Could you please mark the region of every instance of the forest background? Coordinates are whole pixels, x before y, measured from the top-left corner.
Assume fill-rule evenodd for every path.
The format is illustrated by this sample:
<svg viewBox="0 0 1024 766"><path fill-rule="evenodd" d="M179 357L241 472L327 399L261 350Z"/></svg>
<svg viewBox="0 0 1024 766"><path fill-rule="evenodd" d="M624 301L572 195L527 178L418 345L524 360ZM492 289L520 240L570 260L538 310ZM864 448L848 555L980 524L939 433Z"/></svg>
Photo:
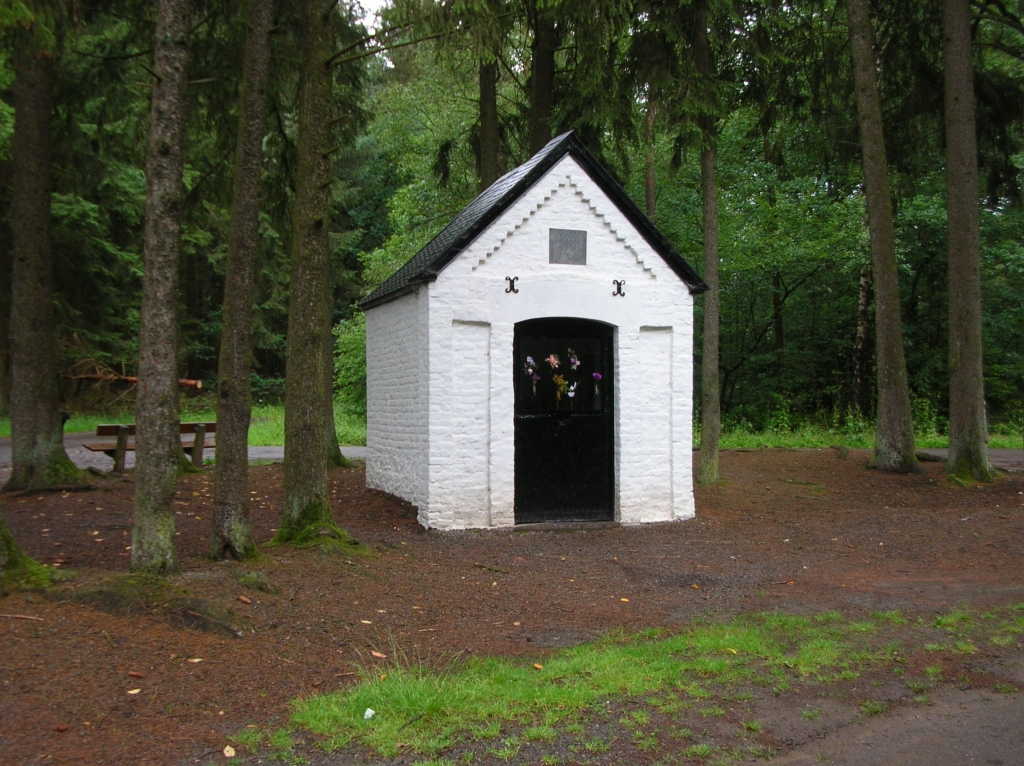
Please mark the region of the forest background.
<svg viewBox="0 0 1024 766"><path fill-rule="evenodd" d="M872 272L845 3L821 0L706 3L716 70L710 84L681 68L665 46L693 31L664 22L665 8L683 3L467 0L441 3L399 0L384 10L376 38L355 6L338 15L345 32L333 80L335 111L330 190L330 244L336 399L340 414L365 418L364 325L356 303L446 225L480 190L483 179L529 159L537 101L537 44L549 44L554 64L546 95L550 136L573 128L689 262L702 265L700 154L713 120L718 172L721 312L721 402L725 431L791 431L807 425L859 436L870 431L875 406ZM137 372L153 22L150 3L81 2L57 44L52 130L55 297L65 401L80 412L131 408L118 389L81 377L108 371L130 376ZM948 417L948 302L941 10L938 1L872 3L895 228L903 335L917 436L943 435ZM1020 190L1024 159L1024 28L1020 4L982 1L972 4L979 149L984 380L990 431L1019 434L1024 404L1024 224ZM190 44L179 320L179 374L215 391L245 23L244 3L196 2ZM290 3L278 2L271 46L269 109L265 134L254 324L253 399L271 405L283 398L296 150L300 44L284 20ZM7 415L10 392L9 333L13 122L10 53L0 51L0 413ZM482 152L482 132L497 130L497 157ZM481 95L489 82L497 124L489 123Z"/></svg>

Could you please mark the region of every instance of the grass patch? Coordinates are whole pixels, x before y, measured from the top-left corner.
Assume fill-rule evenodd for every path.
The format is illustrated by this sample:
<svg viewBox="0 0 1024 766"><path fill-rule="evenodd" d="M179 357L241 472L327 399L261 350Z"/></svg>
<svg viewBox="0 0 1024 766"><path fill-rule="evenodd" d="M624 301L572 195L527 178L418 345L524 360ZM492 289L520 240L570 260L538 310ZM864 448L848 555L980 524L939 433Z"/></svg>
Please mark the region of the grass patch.
<svg viewBox="0 0 1024 766"><path fill-rule="evenodd" d="M822 449L837 445L857 449L873 449L875 443L874 430L869 428L855 429L804 424L791 429L784 428L756 431L741 427L725 427L720 438L720 449L754 449L777 448L799 449L816 448ZM991 449L1020 449L1023 442L1019 424L993 424L987 446ZM931 430L918 428L915 434L915 448L920 449L948 449L948 436ZM694 448L699 447L699 433L695 427Z"/></svg>
<svg viewBox="0 0 1024 766"><path fill-rule="evenodd" d="M680 725L727 715L725 709L742 687L746 697L795 689L805 691L823 683L842 684L871 673L901 669L909 654L919 654L937 626L966 633L978 644L1000 634L1019 617L1008 609L984 621L963 609L935 619L910 622L897 612L881 613L853 622L837 611L811 617L778 613L743 615L724 623L697 622L676 632L650 631L631 635L618 631L594 643L528 658L458 658L439 670L400 660L385 668L365 669L354 687L295 701L291 723L336 744L355 744L390 758L402 753L437 758L464 741L484 742L488 754L504 761L523 757L524 748L541 748L566 736L576 737L575 751L589 759L616 744L646 750L657 749L658 739L649 729L655 716L670 716L671 737L691 740L686 757L721 757L729 744L703 735L694 743L692 732ZM922 695L942 680L943 666L926 666L923 679L907 682L912 692ZM762 723L745 717L739 721L741 737L757 736L764 730ZM876 716L887 709L886 703L866 699L859 704L863 715ZM810 707L800 711L804 720L817 720L822 711ZM607 732L610 711L614 721L623 735ZM371 720L362 716L368 707L378 712Z"/></svg>
<svg viewBox="0 0 1024 766"><path fill-rule="evenodd" d="M249 446L282 446L284 442L284 407L279 405L264 405L253 407L249 435ZM336 430L340 444L347 446L360 446L366 444L366 428L365 417L349 413L341 405L335 404L334 410Z"/></svg>
<svg viewBox="0 0 1024 766"><path fill-rule="evenodd" d="M750 681L767 676L774 686L784 688L790 683L825 671L835 673L843 664L872 662L874 655L859 645L872 634L836 618L823 621L777 614L739 617L727 623L698 625L665 638L617 635L547 656L538 671L533 659L473 658L438 673L420 666L397 663L384 672L367 670L354 688L332 694L318 695L296 702L292 722L322 736L356 739L387 757L397 754L400 742L411 751L433 756L462 739L481 735L481 726L498 721L525 728L523 736L530 740L564 722L600 708L610 699L638 698L672 689L695 699L711 699L716 695L696 678L708 679L716 685ZM698 712L709 717L725 715L721 705L706 705ZM635 711L628 720L635 726L649 719L644 711ZM371 720L362 718L367 707L378 712ZM658 697L658 708L675 700ZM511 743L501 743L496 750L511 748Z"/></svg>
<svg viewBox="0 0 1024 766"><path fill-rule="evenodd" d="M252 409L248 440L249 446L284 446L284 405L256 405ZM98 424L129 424L135 422L135 410L119 410L95 414L74 414L65 425L64 433L94 433ZM366 428L365 417L348 412L342 405L336 403L334 409L336 429L340 444L347 446L361 446L366 444ZM185 422L216 422L216 410L204 408L195 410L182 410L181 419ZM0 437L10 437L10 418L0 418Z"/></svg>
<svg viewBox="0 0 1024 766"><path fill-rule="evenodd" d="M721 435L720 449L805 448L826 448L839 444L849 448L870 449L874 448L874 431L870 429L856 429L804 425L791 429L769 429L754 432L748 428L726 428ZM284 409L282 405L257 405L253 407L249 439L250 446L282 446L284 438ZM335 420L340 444L353 446L365 445L366 431L365 417L348 411L344 405L335 402ZM134 409L96 414L74 414L65 427L66 433L93 432L98 423L134 423ZM992 449L1020 449L1023 442L1019 424L995 424L990 433L987 446ZM916 449L948 448L948 436L919 429L915 437ZM181 414L184 421L211 421L216 419L215 412L209 409L186 410ZM0 437L10 437L10 418L0 418ZM694 446L699 448L699 433L694 434Z"/></svg>

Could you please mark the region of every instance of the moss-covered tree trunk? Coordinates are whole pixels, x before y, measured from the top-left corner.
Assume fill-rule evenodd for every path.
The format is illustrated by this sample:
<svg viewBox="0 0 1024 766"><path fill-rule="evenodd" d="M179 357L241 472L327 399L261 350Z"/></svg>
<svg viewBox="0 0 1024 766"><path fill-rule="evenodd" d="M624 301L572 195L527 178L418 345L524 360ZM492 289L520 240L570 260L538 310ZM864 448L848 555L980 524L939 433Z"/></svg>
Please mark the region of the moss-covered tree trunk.
<svg viewBox="0 0 1024 766"><path fill-rule="evenodd" d="M177 360L178 268L181 232L182 184L189 21L189 0L160 0L157 12L148 141L146 165L147 187L143 287L139 342L139 377L136 422L136 468L131 569L163 575L176 570L173 499L176 488L180 453Z"/></svg>
<svg viewBox="0 0 1024 766"><path fill-rule="evenodd" d="M51 117L54 62L48 53L16 52L14 81L15 123L12 145L13 187L10 221L13 243L10 271L10 318L9 323L12 472L4 490L11 490L82 482L83 473L69 460L63 446L63 431L59 408L59 391L53 285L55 261L51 241Z"/></svg>
<svg viewBox="0 0 1024 766"><path fill-rule="evenodd" d="M331 80L327 62L332 50L333 28L327 16L334 4L329 0L303 0L302 47L298 108L298 136L295 203L293 210L291 273L287 338L284 480L285 501L276 542L290 542L312 524L333 524L327 489L327 455L324 432L329 400L324 371L324 335L328 327L325 291L329 276L328 215L330 175L329 154L329 126L331 119Z"/></svg>
<svg viewBox="0 0 1024 766"><path fill-rule="evenodd" d="M721 426L719 364L720 317L719 312L719 231L715 126L713 117L706 115L700 120L704 143L700 156L703 242L703 278L708 287L703 297L703 343L701 377L702 389L701 412L701 440L697 471L697 483L714 483L719 479L718 460ZM693 38L695 62L702 79L709 83L715 76L716 67L709 41L707 7L702 3L695 12Z"/></svg>
<svg viewBox="0 0 1024 766"><path fill-rule="evenodd" d="M252 312L259 234L260 187L267 103L267 84L270 56L269 32L273 22L273 0L249 0L247 41L243 67L235 157L231 219L229 231L218 377L217 421L218 427L213 516L210 553L213 558L242 559L257 555L249 511L248 471L248 436L251 414Z"/></svg>
<svg viewBox="0 0 1024 766"><path fill-rule="evenodd" d="M6 595L5 583L28 581L39 584L49 579L46 568L39 564L22 552L11 534L0 514L0 596Z"/></svg>
<svg viewBox="0 0 1024 766"><path fill-rule="evenodd" d="M848 22L865 184L875 297L877 386L875 468L903 473L917 469L912 415L903 341L893 219L881 109L877 85L875 45L868 0L848 0Z"/></svg>
<svg viewBox="0 0 1024 766"><path fill-rule="evenodd" d="M947 215L948 241L949 352L950 393L948 471L963 478L990 481L993 475L988 458L982 356L979 195L971 39L971 20L969 0L943 0Z"/></svg>

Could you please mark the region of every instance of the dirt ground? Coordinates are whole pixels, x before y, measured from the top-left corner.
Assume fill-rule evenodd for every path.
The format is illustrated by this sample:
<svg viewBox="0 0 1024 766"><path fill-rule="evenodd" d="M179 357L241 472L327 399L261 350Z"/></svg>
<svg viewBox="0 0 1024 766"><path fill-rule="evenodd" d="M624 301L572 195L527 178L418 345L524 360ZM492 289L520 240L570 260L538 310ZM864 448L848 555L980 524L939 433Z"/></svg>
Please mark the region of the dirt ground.
<svg viewBox="0 0 1024 766"><path fill-rule="evenodd" d="M893 609L924 615L956 605L995 606L1024 603L1024 474L1010 473L993 484L965 488L946 482L939 463L926 463L924 475L895 476L863 468L868 453L853 451L844 460L833 450L722 452L720 485L697 489L697 518L684 522L627 528L441 533L420 529L411 505L365 487L361 468L331 474L331 496L337 522L376 552L369 558L330 558L305 550L266 548L267 558L258 564L212 563L205 559L212 502L212 473L182 477L178 493L178 546L183 572L172 580L192 594L233 610L252 627L238 639L172 626L157 614L117 617L63 597L128 569L132 483L97 480L94 491L2 498L2 513L16 539L37 560L77 571L77 577L54 594L16 593L0 601L0 761L4 764L223 763L222 748L242 727L283 725L290 699L351 684L354 666L376 662L370 651L436 663L475 653L529 656L585 641L618 627L671 626L694 618L770 610L814 614L837 608L851 615ZM282 500L281 466L271 465L251 469L254 525L260 542L272 538ZM776 725L768 736L780 754L822 735L831 723L802 721L779 700L761 714ZM234 577L242 570L260 570L281 592L274 596L240 586ZM612 750L593 763L648 763ZM991 667L1020 659L1020 644L990 661ZM479 753L473 764L505 762ZM412 757L387 763L416 763Z"/></svg>

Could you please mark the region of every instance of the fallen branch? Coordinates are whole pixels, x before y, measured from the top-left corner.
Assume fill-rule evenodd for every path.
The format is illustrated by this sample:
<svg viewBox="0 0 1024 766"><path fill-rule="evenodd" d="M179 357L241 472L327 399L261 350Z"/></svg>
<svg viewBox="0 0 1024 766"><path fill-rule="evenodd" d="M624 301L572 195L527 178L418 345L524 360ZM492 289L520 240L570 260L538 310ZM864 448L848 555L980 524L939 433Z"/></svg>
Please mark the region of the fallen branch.
<svg viewBox="0 0 1024 766"><path fill-rule="evenodd" d="M17 619L37 621L44 621L44 618L34 616L17 614L0 614L0 617L12 619Z"/></svg>
<svg viewBox="0 0 1024 766"><path fill-rule="evenodd" d="M100 373L89 373L70 375L68 377L78 380L92 380L110 382L126 382L132 385L137 385L139 379L134 376L119 375L115 373ZM189 388L202 389L202 380L179 379L178 384L183 387Z"/></svg>

